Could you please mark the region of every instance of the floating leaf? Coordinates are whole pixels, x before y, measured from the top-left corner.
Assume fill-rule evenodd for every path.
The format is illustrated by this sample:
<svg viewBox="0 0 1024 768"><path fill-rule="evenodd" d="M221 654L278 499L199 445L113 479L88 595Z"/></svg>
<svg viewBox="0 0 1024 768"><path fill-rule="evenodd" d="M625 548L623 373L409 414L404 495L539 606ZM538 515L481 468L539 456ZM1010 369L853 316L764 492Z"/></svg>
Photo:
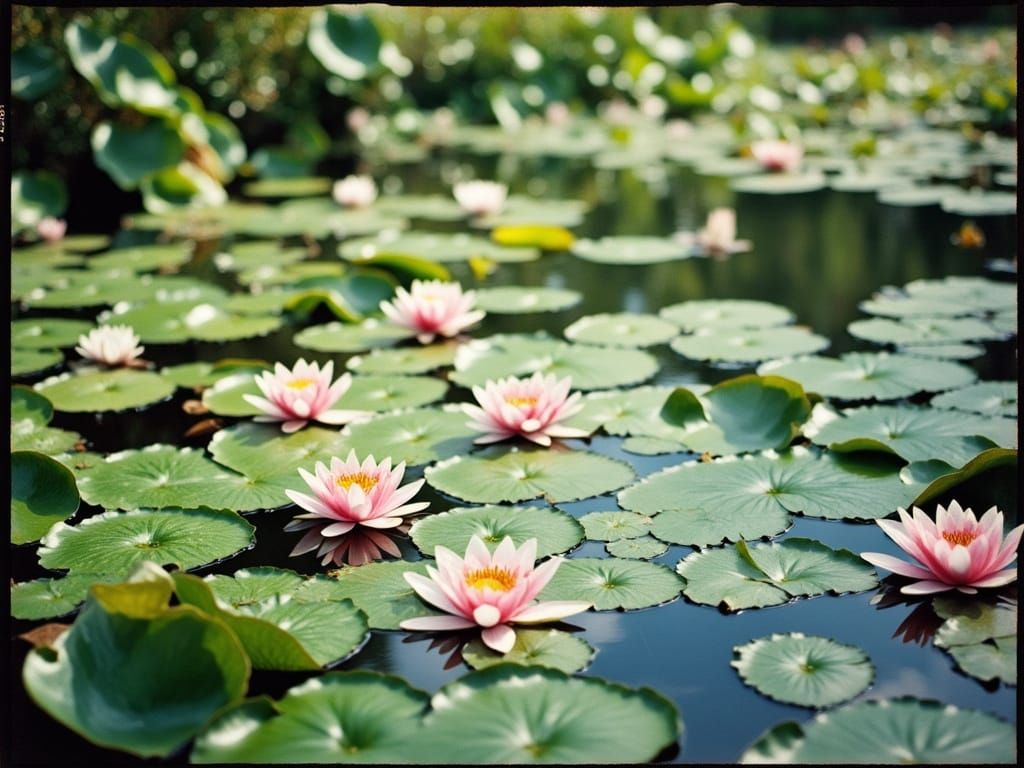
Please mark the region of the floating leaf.
<svg viewBox="0 0 1024 768"><path fill-rule="evenodd" d="M645 347L668 342L678 334L678 329L674 324L653 315L632 313L586 315L567 327L564 332L566 337L572 341L606 346L625 347Z"/></svg>
<svg viewBox="0 0 1024 768"><path fill-rule="evenodd" d="M539 596L540 600L570 600L591 602L596 610L611 610L618 609L633 610L662 604L678 597L684 583L668 568L652 563L618 559L578 558L564 561Z"/></svg>
<svg viewBox="0 0 1024 768"><path fill-rule="evenodd" d="M11 388L11 404L10 417L12 422L28 421L35 427L42 427L49 423L53 415L53 408L48 399L26 386L22 385L16 385Z"/></svg>
<svg viewBox="0 0 1024 768"><path fill-rule="evenodd" d="M792 520L788 512L780 505L764 505L764 509L755 515L746 507L724 507L720 509L710 509L702 507L668 510L653 516L650 528L651 535L667 543L703 547L729 541L747 540L774 536L783 532L791 526Z"/></svg>
<svg viewBox="0 0 1024 768"><path fill-rule="evenodd" d="M381 301L392 299L397 282L389 273L374 269L355 268L338 277L311 277L295 283L293 292L284 305L284 309L301 314L308 314L321 305L325 306L337 317L347 322L360 322L366 314L377 312Z"/></svg>
<svg viewBox="0 0 1024 768"><path fill-rule="evenodd" d="M992 469L1003 467L1012 467L1016 470L1018 454L1016 449L990 448L983 451L960 468L956 468L943 461L937 460L910 463L900 471L905 482L926 485L913 502L920 505L946 493L951 489L977 475Z"/></svg>
<svg viewBox="0 0 1024 768"><path fill-rule="evenodd" d="M1017 203L1016 194L1012 192L998 191L958 190L942 197L941 206L944 211L965 216L1013 216L1017 209Z"/></svg>
<svg viewBox="0 0 1024 768"><path fill-rule="evenodd" d="M375 374L380 375L425 373L454 364L458 343L446 342L419 347L405 347L394 349L383 349L371 350L367 355L350 357L346 363L346 367L361 374Z"/></svg>
<svg viewBox="0 0 1024 768"><path fill-rule="evenodd" d="M189 241L180 243L140 245L108 251L88 258L88 267L96 269L129 269L136 272L146 272L164 268L176 268L188 262L192 255L192 245Z"/></svg>
<svg viewBox="0 0 1024 768"><path fill-rule="evenodd" d="M1013 725L989 714L978 711L961 709L935 701L904 697L895 699L876 699L852 703L827 714L820 714L802 726L789 722L779 725L762 735L741 757L740 763L775 762L813 764L834 763L891 763L895 760L908 763L1014 763L1016 754L1016 732Z"/></svg>
<svg viewBox="0 0 1024 768"><path fill-rule="evenodd" d="M916 279L906 284L903 289L913 297L938 301L945 301L973 307L979 314L1003 309L1015 309L1017 305L1016 296L1016 286L1012 283L1002 282L975 276L954 276L937 279Z"/></svg>
<svg viewBox="0 0 1024 768"><path fill-rule="evenodd" d="M75 513L79 506L79 495L74 476L65 466L46 455L33 451L17 450L10 453L11 469L11 543L23 544L38 540L56 523L66 519Z"/></svg>
<svg viewBox="0 0 1024 768"><path fill-rule="evenodd" d="M795 194L819 191L827 186L826 176L819 171L808 171L803 173L774 173L750 175L743 175L730 179L729 185L731 189L738 192L775 195L780 194Z"/></svg>
<svg viewBox="0 0 1024 768"><path fill-rule="evenodd" d="M1016 418L1018 411L1018 400L1017 381L985 381L946 392L933 398L930 403L931 407L995 416Z"/></svg>
<svg viewBox="0 0 1024 768"><path fill-rule="evenodd" d="M330 178L320 177L293 177L289 178L268 178L248 183L242 189L243 194L249 197L267 197L271 198L304 197L318 196L330 192L332 182Z"/></svg>
<svg viewBox="0 0 1024 768"><path fill-rule="evenodd" d="M381 412L426 405L443 398L448 388L446 382L438 378L421 376L365 376L357 375L352 378L351 386L339 402L343 408L359 410Z"/></svg>
<svg viewBox="0 0 1024 768"><path fill-rule="evenodd" d="M881 204L905 207L911 207L939 205L943 198L958 188L949 184L929 185L906 184L908 185L894 185L879 190L877 198Z"/></svg>
<svg viewBox="0 0 1024 768"><path fill-rule="evenodd" d="M587 393L582 400L583 410L566 421L572 426L593 430L599 428L612 435L637 435L671 441L675 450L686 450L679 443L685 435L685 429L668 423L661 415L662 407L675 388L664 386L645 386L626 390ZM706 386L697 384L689 386L692 392L703 392L707 390Z"/></svg>
<svg viewBox="0 0 1024 768"><path fill-rule="evenodd" d="M338 599L348 598L367 616L370 628L398 630L401 621L414 617L443 614L422 601L404 579L403 573L411 572L426 576L426 563L397 562L373 562L358 567L346 566L334 572L330 592Z"/></svg>
<svg viewBox="0 0 1024 768"><path fill-rule="evenodd" d="M141 757L166 756L194 736L215 711L242 698L248 685L250 664L237 638L225 625L190 606L167 607L171 592L171 578L154 566L152 571L139 572L130 583L93 586L87 604L71 629L60 636L51 648L35 649L26 658L23 673L25 688L36 703L54 718L95 744L130 752Z"/></svg>
<svg viewBox="0 0 1024 768"><path fill-rule="evenodd" d="M466 213L452 197L437 194L425 195L405 194L401 195L382 195L376 200L374 207L384 213L404 218L415 218L436 221L458 221L466 218Z"/></svg>
<svg viewBox="0 0 1024 768"><path fill-rule="evenodd" d="M589 665L596 651L584 640L562 631L551 629L517 629L515 645L506 654L500 654L487 647L479 640L473 640L462 649L462 658L472 669L484 669L505 662L527 666L535 666L552 668L570 675L582 670Z"/></svg>
<svg viewBox="0 0 1024 768"><path fill-rule="evenodd" d="M830 639L791 632L757 639L733 649L735 657L731 663L745 683L764 695L776 700L795 705L824 709L851 699L867 688L874 676L874 669L865 653L855 646L842 644Z"/></svg>
<svg viewBox="0 0 1024 768"><path fill-rule="evenodd" d="M575 238L573 234L562 226L533 223L531 224L504 224L495 226L491 233L492 240L501 246L538 248L549 251L562 251L569 250L575 242ZM497 215L503 220L508 220L516 214L503 213ZM546 209L544 216L550 219L556 218L557 214L551 212Z"/></svg>
<svg viewBox="0 0 1024 768"><path fill-rule="evenodd" d="M513 263L537 260L541 253L537 248L505 247L491 242L485 238L464 233L407 232L390 231L375 237L364 237L351 239L341 244L338 252L344 259L355 262L382 254L401 254L439 262L467 261L472 258L486 258L499 263Z"/></svg>
<svg viewBox="0 0 1024 768"><path fill-rule="evenodd" d="M236 608L253 605L282 594L293 594L306 583L307 579L291 570L265 566L237 570L232 575L216 574L205 576L204 581L218 599Z"/></svg>
<svg viewBox="0 0 1024 768"><path fill-rule="evenodd" d="M468 453L473 447L473 441L481 433L467 426L468 418L458 406L446 406L441 409L429 408L410 410L377 416L368 421L346 425L339 443L339 455L353 449L359 457L370 455L380 458L390 456L394 464L403 461L410 466L426 464L455 455Z"/></svg>
<svg viewBox="0 0 1024 768"><path fill-rule="evenodd" d="M845 354L838 359L816 356L805 357L787 361L775 361L759 365L758 373L782 376L799 381L805 389L825 396L852 400L861 399L891 400L910 396L919 392L934 392L963 386L974 381L977 376L972 369L956 363L940 360L923 360L899 354L854 352Z"/></svg>
<svg viewBox="0 0 1024 768"><path fill-rule="evenodd" d="M48 398L56 410L68 412L95 412L120 411L138 408L168 399L174 392L175 386L154 373L129 369L117 369L109 371L80 372L76 374L66 373L46 379L35 386L36 391Z"/></svg>
<svg viewBox="0 0 1024 768"><path fill-rule="evenodd" d="M455 370L450 377L451 381L466 387L477 385L482 386L489 380L508 376L527 377L538 371L545 375L571 376L573 388L581 390L601 389L637 383L653 376L657 371L657 362L650 354L637 350L611 350L607 348L580 344L569 344L541 336L497 335L485 339L472 341L459 347L455 360Z"/></svg>
<svg viewBox="0 0 1024 768"><path fill-rule="evenodd" d="M476 289L476 307L492 314L517 314L560 311L570 308L581 301L582 295L576 291L570 290L541 287L513 286L503 286L491 288Z"/></svg>
<svg viewBox="0 0 1024 768"><path fill-rule="evenodd" d="M694 332L707 329L725 329L746 328L757 329L785 325L793 321L794 317L793 313L785 307L765 302L746 300L692 300L664 307L659 312L660 317L677 325L685 332Z"/></svg>
<svg viewBox="0 0 1024 768"><path fill-rule="evenodd" d="M965 360L977 358L985 352L984 348L979 346L966 344L951 344L917 345L911 344L898 347L897 352L917 357L933 358L957 360Z"/></svg>
<svg viewBox="0 0 1024 768"><path fill-rule="evenodd" d="M851 322L847 330L854 337L881 344L948 344L953 342L997 340L1003 338L1003 334L997 331L988 324L974 318L958 318L954 319L934 318L907 318L897 321L881 318L873 318Z"/></svg>
<svg viewBox="0 0 1024 768"><path fill-rule="evenodd" d="M166 509L100 513L74 526L57 523L40 542L39 561L44 568L70 570L74 573L91 572L102 562L105 572L116 575L126 575L136 564L147 560L162 564L174 564L186 570L223 559L251 546L254 539L254 528L237 514L226 510L199 509L195 510Z"/></svg>
<svg viewBox="0 0 1024 768"><path fill-rule="evenodd" d="M621 446L624 451L641 455L660 455L687 451L685 446L676 441L653 437L644 437L630 437L624 440Z"/></svg>
<svg viewBox="0 0 1024 768"><path fill-rule="evenodd" d="M980 604L970 614L949 616L935 634L935 645L948 651L966 674L983 681L997 679L1009 685L1015 685L1017 680L1017 611L1015 606L1005 607Z"/></svg>
<svg viewBox="0 0 1024 768"><path fill-rule="evenodd" d="M116 581L115 577L105 576L101 574L80 573L58 578L45 578L14 584L11 589L11 615L15 618L25 620L47 619L63 616L74 610L85 600L89 587L96 583L104 583Z"/></svg>
<svg viewBox="0 0 1024 768"><path fill-rule="evenodd" d="M699 360L720 361L732 363L753 363L769 359L808 354L820 351L830 345L828 339L797 327L779 327L760 330L724 328L720 330L708 330L675 338L670 345L673 350L684 357Z"/></svg>
<svg viewBox="0 0 1024 768"><path fill-rule="evenodd" d="M479 507L459 507L417 519L410 531L410 536L418 549L426 555L433 556L436 545L442 545L462 555L473 535L478 536L492 549L510 536L517 548L530 539L537 539L537 558L567 552L583 540L583 528L574 518L557 510L540 507L483 506Z"/></svg>
<svg viewBox="0 0 1024 768"><path fill-rule="evenodd" d="M586 514L579 519L588 540L611 541L640 537L646 535L650 530L652 518L637 513L620 511L609 511L605 512L594 512Z"/></svg>
<svg viewBox="0 0 1024 768"><path fill-rule="evenodd" d="M491 448L469 456L455 456L428 467L424 473L428 483L441 492L474 503L518 502L543 496L552 503L570 501L598 495L620 488L635 477L631 468L625 463L592 453L549 450Z"/></svg>
<svg viewBox="0 0 1024 768"><path fill-rule="evenodd" d="M686 580L683 594L693 602L722 607L729 611L777 605L787 602L790 598L788 594L765 580L764 574L756 567L742 557L736 547L727 546L721 549L710 549L692 554L678 564L676 570Z"/></svg>
<svg viewBox="0 0 1024 768"><path fill-rule="evenodd" d="M550 250L566 250L572 242L572 235L563 227L574 227L580 225L589 206L582 200L539 199L525 196L510 195L500 212L475 217L471 222L475 227L507 230L503 236L497 237L492 231L492 238L498 243L508 237L509 241L502 244L520 246L533 246ZM545 244L544 240L550 240L550 244ZM566 233L569 237L566 243Z"/></svg>
<svg viewBox="0 0 1024 768"><path fill-rule="evenodd" d="M335 322L307 327L295 335L293 340L296 346L323 352L361 352L371 348L392 346L399 342L412 337L413 333L409 329L387 323L383 323L371 318L356 325L351 325Z"/></svg>
<svg viewBox="0 0 1024 768"><path fill-rule="evenodd" d="M244 372L226 376L218 379L202 393L202 403L205 408L214 414L239 417L261 415L262 411L245 400L244 395L262 396L253 372Z"/></svg>
<svg viewBox="0 0 1024 768"><path fill-rule="evenodd" d="M39 350L60 347L71 347L78 343L79 336L87 333L95 326L90 322L57 318L34 318L11 321L11 347Z"/></svg>
<svg viewBox="0 0 1024 768"><path fill-rule="evenodd" d="M214 256L214 263L220 271L236 271L259 268L268 265L275 265L282 266L301 262L309 254L305 248L285 248L277 241L257 240L253 241L231 244L230 251L218 253Z"/></svg>
<svg viewBox="0 0 1024 768"><path fill-rule="evenodd" d="M571 250L574 255L586 261L604 264L623 265L634 265L651 264L688 258L692 255L689 248L671 239L652 236L610 236L595 240L585 239L577 240L573 245Z"/></svg>
<svg viewBox="0 0 1024 768"><path fill-rule="evenodd" d="M605 547L606 551L614 557L620 558L648 560L661 555L667 551L668 545L649 536L643 536L635 538L615 540L607 543Z"/></svg>
<svg viewBox="0 0 1024 768"><path fill-rule="evenodd" d="M191 339L210 341L227 341L267 335L281 327L283 321L280 316L267 314L261 315L230 313L205 301L174 301L145 303L110 315L109 322L131 325L143 342L158 343L176 343Z"/></svg>

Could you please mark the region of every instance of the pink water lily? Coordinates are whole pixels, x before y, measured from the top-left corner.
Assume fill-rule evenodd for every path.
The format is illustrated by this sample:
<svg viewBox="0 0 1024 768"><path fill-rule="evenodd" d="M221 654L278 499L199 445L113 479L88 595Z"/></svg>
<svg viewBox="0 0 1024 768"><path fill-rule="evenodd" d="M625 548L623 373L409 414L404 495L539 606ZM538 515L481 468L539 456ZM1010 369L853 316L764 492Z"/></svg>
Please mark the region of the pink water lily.
<svg viewBox="0 0 1024 768"><path fill-rule="evenodd" d="M716 254L725 254L749 250L751 242L744 240L736 240L737 227L735 209L720 207L712 210L709 214L704 228L697 232L696 238L697 242L705 251Z"/></svg>
<svg viewBox="0 0 1024 768"><path fill-rule="evenodd" d="M504 206L507 195L507 186L498 182L478 180L456 183L453 188L453 194L460 207L466 212L476 216L480 216L499 213Z"/></svg>
<svg viewBox="0 0 1024 768"><path fill-rule="evenodd" d="M474 535L469 541L464 559L442 545L435 546L436 569L427 565L427 577L411 572L404 572L404 578L421 598L450 615L418 617L401 621L402 629L433 631L453 630L477 626L482 627L482 640L489 647L503 655L512 649L516 636L510 624L534 624L559 620L591 608L593 603L578 601L533 602L535 598L549 582L563 560L556 556L535 567L537 540L531 537L518 550L510 537L505 537L492 554L480 538Z"/></svg>
<svg viewBox="0 0 1024 768"><path fill-rule="evenodd" d="M377 187L372 177L361 175L350 175L334 183L332 190L333 197L338 204L347 208L361 208L370 206L377 198Z"/></svg>
<svg viewBox="0 0 1024 768"><path fill-rule="evenodd" d="M750 149L752 155L765 170L776 172L791 172L799 169L803 156L803 148L798 144L783 140L760 140L751 144Z"/></svg>
<svg viewBox="0 0 1024 768"><path fill-rule="evenodd" d="M310 495L289 489L284 492L295 504L308 511L293 519L286 530L310 529L290 554L296 555L317 549L325 564L333 560L338 564L347 552L351 564L377 558L381 550L396 555L400 554L390 537L374 535L378 530L401 529L405 525L404 516L421 511L428 506L427 502L408 503L425 483L422 479L400 486L405 470L404 461L393 468L389 457L377 464L372 455L360 462L353 450L344 461L336 457L332 458L329 466L317 461L312 474L301 468L297 471L314 495Z"/></svg>
<svg viewBox="0 0 1024 768"><path fill-rule="evenodd" d="M559 381L555 375L544 376L541 372L536 372L528 379L510 377L496 381L487 381L484 387L474 386L472 390L479 405L466 404L462 406L465 413L473 419L468 426L485 433L473 442L480 443L492 443L519 436L543 446L550 446L553 438L572 438L589 436L589 431L564 425L562 421L578 413L582 408L580 392L570 394L571 378L567 377Z"/></svg>
<svg viewBox="0 0 1024 768"><path fill-rule="evenodd" d="M254 420L264 422L282 422L281 431L288 433L294 432L304 427L310 420L333 425L342 424L368 416L366 411L331 409L351 386L352 374L346 373L332 383L333 361L327 362L322 368L315 362L308 363L300 358L291 370L279 362L275 363L274 372L266 371L255 376L256 383L264 397L248 394L242 396L247 402L264 413Z"/></svg>
<svg viewBox="0 0 1024 768"><path fill-rule="evenodd" d="M146 348L138 346L140 339L131 327L126 325L114 325L112 326L100 326L80 336L75 350L84 358L98 362L110 367L131 365Z"/></svg>
<svg viewBox="0 0 1024 768"><path fill-rule="evenodd" d="M969 508L964 511L954 499L947 509L938 504L934 522L920 509L914 506L912 518L902 507L898 511L902 523L886 520L877 521L887 535L919 564L913 564L886 554L869 552L861 553L862 558L872 564L900 575L921 580L900 588L904 594L927 594L955 589L973 595L979 588L1003 586L1017 579L1016 568L1005 568L1015 560L1024 525L1019 525L1003 537L1003 514L993 506L978 520Z"/></svg>
<svg viewBox="0 0 1024 768"><path fill-rule="evenodd" d="M419 343L429 344L435 336L452 337L467 327L479 321L485 316L485 311L474 309L476 293L472 290L463 292L461 285L455 282L413 280L409 291L399 286L396 290L394 300L380 302L380 308L393 323L416 331Z"/></svg>
<svg viewBox="0 0 1024 768"><path fill-rule="evenodd" d="M62 239L65 235L67 228L67 224L65 220L52 217L45 217L40 220L36 226L37 232L42 239L48 242L56 242Z"/></svg>

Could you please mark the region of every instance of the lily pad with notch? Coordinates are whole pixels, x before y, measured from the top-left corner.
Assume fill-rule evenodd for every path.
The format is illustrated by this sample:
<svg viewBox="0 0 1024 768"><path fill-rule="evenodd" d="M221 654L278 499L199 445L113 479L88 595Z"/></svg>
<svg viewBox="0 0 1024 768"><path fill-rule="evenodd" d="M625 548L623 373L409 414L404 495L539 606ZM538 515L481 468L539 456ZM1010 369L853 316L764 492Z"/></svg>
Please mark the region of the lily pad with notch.
<svg viewBox="0 0 1024 768"><path fill-rule="evenodd" d="M653 563L615 558L575 558L564 561L538 597L542 600L557 600L586 601L593 604L595 610L636 610L663 604L678 598L684 583L670 568Z"/></svg>

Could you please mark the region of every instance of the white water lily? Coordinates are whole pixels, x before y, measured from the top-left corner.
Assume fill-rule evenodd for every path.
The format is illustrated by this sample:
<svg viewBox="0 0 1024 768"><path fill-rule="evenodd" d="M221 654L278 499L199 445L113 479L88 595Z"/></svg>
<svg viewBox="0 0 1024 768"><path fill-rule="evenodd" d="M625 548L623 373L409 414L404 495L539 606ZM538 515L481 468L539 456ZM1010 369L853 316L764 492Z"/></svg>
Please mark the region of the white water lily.
<svg viewBox="0 0 1024 768"><path fill-rule="evenodd" d="M80 336L75 350L83 357L112 367L128 365L141 355L145 348L139 345L140 339L131 327L126 325L115 325L113 326L100 326Z"/></svg>

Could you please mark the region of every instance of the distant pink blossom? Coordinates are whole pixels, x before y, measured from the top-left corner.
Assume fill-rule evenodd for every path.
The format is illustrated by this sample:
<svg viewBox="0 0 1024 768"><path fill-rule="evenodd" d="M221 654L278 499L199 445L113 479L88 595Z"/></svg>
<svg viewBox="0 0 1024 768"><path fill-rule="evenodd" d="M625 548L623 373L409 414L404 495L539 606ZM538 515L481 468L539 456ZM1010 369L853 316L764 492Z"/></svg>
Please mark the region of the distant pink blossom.
<svg viewBox="0 0 1024 768"><path fill-rule="evenodd" d="M460 182L453 186L453 194L460 207L469 214L476 216L492 215L501 211L505 204L507 196L507 186L498 182L479 180Z"/></svg>
<svg viewBox="0 0 1024 768"><path fill-rule="evenodd" d="M52 217L45 217L40 220L36 226L37 232L42 239L48 242L57 242L63 238L67 229L67 225L65 220Z"/></svg>
<svg viewBox="0 0 1024 768"><path fill-rule="evenodd" d="M138 346L140 339L131 327L126 325L114 325L112 326L100 326L79 337L78 344L75 349L82 357L111 367L131 365L146 348Z"/></svg>
<svg viewBox="0 0 1024 768"><path fill-rule="evenodd" d="M545 109L545 119L550 125L562 127L571 122L572 115L569 109L565 103L560 101L556 101L548 104Z"/></svg>
<svg viewBox="0 0 1024 768"><path fill-rule="evenodd" d="M704 250L714 254L725 254L749 250L751 246L750 242L745 240L736 240L736 214L734 209L722 207L713 209L709 214L704 228L697 232L696 241Z"/></svg>
<svg viewBox="0 0 1024 768"><path fill-rule="evenodd" d="M357 133L363 128L369 124L371 117L370 113L365 108L357 106L349 110L346 116L346 124L352 132Z"/></svg>
<svg viewBox="0 0 1024 768"><path fill-rule="evenodd" d="M350 175L334 183L332 191L334 200L340 205L347 208L362 208L370 206L377 198L377 187L372 177L363 175Z"/></svg>
<svg viewBox="0 0 1024 768"><path fill-rule="evenodd" d="M850 33L843 38L842 45L843 50L852 56L857 56L864 52L866 45L865 39L860 35L856 33Z"/></svg>
<svg viewBox="0 0 1024 768"><path fill-rule="evenodd" d="M332 383L333 361L329 361L321 368L316 362L308 363L300 358L291 370L278 361L273 372L267 371L255 376L256 383L264 397L248 394L242 395L246 402L264 413L254 420L264 422L282 422L281 431L288 433L294 432L304 427L310 420L333 425L342 424L366 416L367 412L350 410L336 410L332 408L350 387L352 379L349 373L344 374Z"/></svg>
<svg viewBox="0 0 1024 768"><path fill-rule="evenodd" d="M400 551L384 530L405 530L404 517L427 508L428 502L408 503L425 483L422 479L400 486L405 470L404 461L392 469L390 457L377 464L372 455L360 462L353 450L344 461L334 456L329 466L317 461L312 474L300 468L298 472L314 495L310 495L289 489L285 491L288 498L308 512L297 516L285 527L287 531L309 529L290 554L296 556L317 549L317 555L325 565L332 561L339 565L344 558L354 565L380 558L383 552L398 556Z"/></svg>
<svg viewBox="0 0 1024 768"><path fill-rule="evenodd" d="M590 433L582 429L566 426L560 422L579 412L583 406L579 401L581 396L578 392L570 395L571 378L567 377L559 381L555 375L543 376L540 371L527 379L507 378L496 381L487 381L484 387L474 386L473 393L479 405L463 404L463 410L472 420L467 426L485 433L474 441L480 443L496 442L519 436L543 446L550 446L553 438L585 437Z"/></svg>
<svg viewBox="0 0 1024 768"><path fill-rule="evenodd" d="M791 172L797 170L802 162L803 154L803 148L798 144L783 140L760 140L751 144L750 150L755 160L766 170L776 172Z"/></svg>
<svg viewBox="0 0 1024 768"><path fill-rule="evenodd" d="M886 520L876 521L887 535L919 564L913 564L886 554L869 552L861 553L861 557L873 565L900 575L921 580L902 587L901 592L908 594L926 594L954 589L973 595L978 588L998 587L1017 579L1016 568L1007 568L1016 558L1016 551L1024 528L1021 524L1003 536L1003 514L993 506L978 521L971 509L963 510L955 499L947 509L938 504L934 522L920 509L914 506L912 518L902 507L897 511L902 523Z"/></svg>
<svg viewBox="0 0 1024 768"><path fill-rule="evenodd" d="M461 285L455 282L413 280L409 290L398 287L392 300L380 302L380 309L395 324L416 331L419 343L429 344L435 336L452 337L485 317L485 311L474 309L476 293L472 290L463 292Z"/></svg>
<svg viewBox="0 0 1024 768"><path fill-rule="evenodd" d="M591 608L593 603L578 601L532 602L549 582L562 562L562 558L554 557L535 567L537 540L531 537L517 550L511 537L505 537L492 554L480 538L475 535L470 539L464 559L442 545L435 546L436 569L427 565L427 577L408 571L404 573L405 580L423 600L448 614L444 616L426 616L403 620L400 625L402 629L432 631L454 630L478 626L482 628L481 638L485 645L502 654L508 653L515 645L516 635L510 624L534 624L559 620Z"/></svg>

